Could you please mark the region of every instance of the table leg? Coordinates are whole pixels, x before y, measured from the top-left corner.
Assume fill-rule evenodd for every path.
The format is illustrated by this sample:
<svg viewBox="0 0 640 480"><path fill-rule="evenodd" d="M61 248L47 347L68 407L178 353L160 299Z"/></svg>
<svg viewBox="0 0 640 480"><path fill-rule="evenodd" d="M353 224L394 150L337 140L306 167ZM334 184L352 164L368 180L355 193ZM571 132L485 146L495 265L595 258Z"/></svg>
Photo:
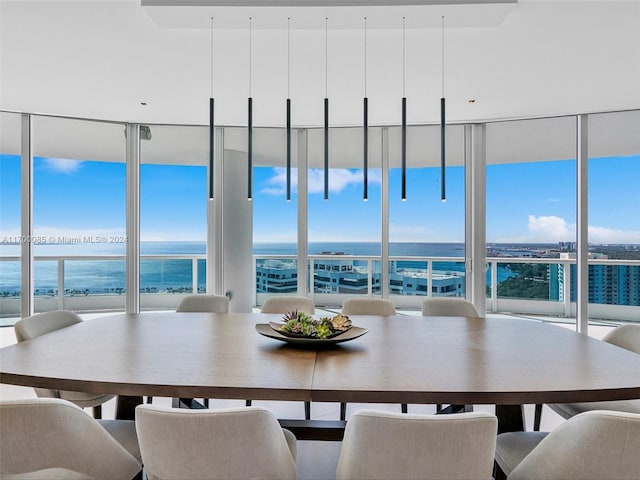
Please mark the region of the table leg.
<svg viewBox="0 0 640 480"><path fill-rule="evenodd" d="M125 420L135 420L135 407L138 405L143 403L142 396L130 396L118 395L116 402L115 418Z"/></svg>
<svg viewBox="0 0 640 480"><path fill-rule="evenodd" d="M525 431L525 426L524 409L523 405L496 405L496 415L498 419L498 434L513 431Z"/></svg>

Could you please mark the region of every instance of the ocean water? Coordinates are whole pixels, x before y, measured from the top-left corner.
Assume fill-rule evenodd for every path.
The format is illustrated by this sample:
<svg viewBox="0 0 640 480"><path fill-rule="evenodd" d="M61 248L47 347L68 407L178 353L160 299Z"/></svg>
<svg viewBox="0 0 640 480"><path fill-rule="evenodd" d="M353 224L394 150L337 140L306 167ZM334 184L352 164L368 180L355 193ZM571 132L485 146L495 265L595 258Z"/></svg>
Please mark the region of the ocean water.
<svg viewBox="0 0 640 480"><path fill-rule="evenodd" d="M117 294L125 291L125 259L75 260L65 259L64 282L65 293L72 295L93 294ZM159 260L142 258L140 268L140 283L142 293L165 292L191 292L193 287L192 259ZM464 244L452 243L390 243L390 256L410 257L415 256L459 257L461 262L434 262L434 270L464 272ZM39 256L125 256L125 244L74 244L50 245L34 245L34 255ZM325 253L339 253L358 256L379 256L381 251L380 243L327 242L323 243L310 243L308 249L310 256ZM141 242L141 255L205 255L206 247L204 242ZM56 260L41 260L34 263L35 291L37 295L54 295L57 289L58 265ZM0 261L0 296L15 296L20 290L20 261ZM296 245L291 243L255 244L252 252L256 255L296 255ZM200 258L197 263L198 291L204 291L206 286L206 261ZM426 269L426 262L402 259L396 263L399 268ZM1 245L0 256L17 256L20 251L18 245ZM499 269L499 281L514 275L505 269Z"/></svg>

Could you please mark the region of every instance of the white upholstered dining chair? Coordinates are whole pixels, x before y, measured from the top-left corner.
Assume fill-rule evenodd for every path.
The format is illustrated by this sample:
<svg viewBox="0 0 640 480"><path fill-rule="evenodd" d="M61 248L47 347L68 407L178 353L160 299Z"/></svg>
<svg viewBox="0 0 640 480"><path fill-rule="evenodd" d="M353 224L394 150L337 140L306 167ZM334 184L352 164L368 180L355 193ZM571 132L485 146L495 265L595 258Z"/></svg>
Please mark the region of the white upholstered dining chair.
<svg viewBox="0 0 640 480"><path fill-rule="evenodd" d="M454 297L429 297L423 301L422 308L422 316L449 316L472 317L481 317L481 315L473 304L464 298Z"/></svg>
<svg viewBox="0 0 640 480"><path fill-rule="evenodd" d="M372 410L362 410L353 414L347 424L337 467L337 480L365 479L369 480L401 478L407 480L450 479L489 480L492 474L497 427L497 418L493 415L482 412L442 415L428 415L406 414Z"/></svg>
<svg viewBox="0 0 640 480"><path fill-rule="evenodd" d="M556 480L637 480L640 476L640 415L631 413L593 410L575 416L561 424L548 434L544 432L511 432L498 435L496 450L496 462L509 480L536 480L541 479Z"/></svg>
<svg viewBox="0 0 640 480"><path fill-rule="evenodd" d="M481 318L481 316L474 304L464 298L456 297L429 297L422 302L422 316L452 316ZM473 407L470 405L465 406L459 405L452 406L454 410L472 411ZM443 405L439 404L435 407L439 412ZM408 409L403 404L403 413Z"/></svg>
<svg viewBox="0 0 640 480"><path fill-rule="evenodd" d="M2 430L0 437L0 450L2 454L0 465L0 478L5 479L63 479L67 480L91 478L96 479L133 479L141 470L140 456L134 422L123 420L96 420L83 412L81 408L68 401L56 398L38 398L36 399L16 400L0 402L0 423Z"/></svg>
<svg viewBox="0 0 640 480"><path fill-rule="evenodd" d="M200 312L223 313L228 313L229 309L229 300L226 296L218 295L199 294L195 295L190 295L182 299L176 309L176 312Z"/></svg>
<svg viewBox="0 0 640 480"><path fill-rule="evenodd" d="M296 479L296 440L292 433L281 428L275 416L267 410L259 407L244 407L232 409L208 410L192 410L164 408L150 405L139 405L136 409L136 422L144 466L149 480L163 479L198 480L220 479L229 480L235 479L292 480Z"/></svg>
<svg viewBox="0 0 640 480"><path fill-rule="evenodd" d="M580 413L592 410L609 410L640 414L640 399L633 399L629 400L606 401L594 402L585 402L550 404L547 405L555 412L566 419L570 418ZM640 355L640 325L632 324L627 324L616 327L603 337L603 341L636 353ZM535 408L533 430L539 432L542 413L542 404L536 404Z"/></svg>
<svg viewBox="0 0 640 480"><path fill-rule="evenodd" d="M341 312L342 314L347 316L352 315L370 315L391 316L396 315L396 310L394 305L390 300L379 298L372 298L368 297L364 298L353 297L345 300L342 305ZM346 420L346 402L340 402L340 420ZM402 404L402 411L406 413L406 404Z"/></svg>
<svg viewBox="0 0 640 480"><path fill-rule="evenodd" d="M396 315L396 310L394 304L390 301L386 299L376 298L347 298L342 305L341 313L344 315L370 315L391 316Z"/></svg>
<svg viewBox="0 0 640 480"><path fill-rule="evenodd" d="M73 312L62 310L57 310L26 317L16 322L14 328L16 338L19 343L66 327L80 323L83 321L78 315ZM43 397L60 398L68 400L82 408L87 408L92 407L94 417L98 419L101 418L101 405L115 397L115 395L95 394L91 393L39 388L33 388L38 397ZM69 345L68 348L73 348L73 345Z"/></svg>
<svg viewBox="0 0 640 480"><path fill-rule="evenodd" d="M176 312L188 312L217 313L228 313L229 309L229 301L228 297L219 295L199 294L194 295L190 295L182 299L176 308ZM209 407L209 399L202 399L205 407ZM148 396L146 402L151 404L153 400L153 396Z"/></svg>
<svg viewBox="0 0 640 480"><path fill-rule="evenodd" d="M272 296L267 298L261 308L261 313L279 313L283 314L294 311L301 311L310 315L315 314L315 307L313 301L307 297L293 296Z"/></svg>
<svg viewBox="0 0 640 480"><path fill-rule="evenodd" d="M261 308L261 313L276 314L283 314L295 311L301 311L310 315L315 314L315 306L312 300L306 297L294 296L272 296L267 298ZM304 411L305 419L308 420L311 418L311 404L309 401L305 401L304 406ZM247 406L251 406L251 400L247 400Z"/></svg>

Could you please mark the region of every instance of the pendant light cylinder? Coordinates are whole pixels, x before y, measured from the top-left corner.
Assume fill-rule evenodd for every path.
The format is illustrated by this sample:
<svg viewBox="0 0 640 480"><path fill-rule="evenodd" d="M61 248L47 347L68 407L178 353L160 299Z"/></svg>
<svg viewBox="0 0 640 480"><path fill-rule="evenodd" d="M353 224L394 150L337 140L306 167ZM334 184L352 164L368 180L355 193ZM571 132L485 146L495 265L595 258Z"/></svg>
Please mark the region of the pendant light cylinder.
<svg viewBox="0 0 640 480"><path fill-rule="evenodd" d="M445 144L446 146L445 135L445 100L444 96L441 100L441 165L441 200L445 203L446 199L445 172L446 170L446 151Z"/></svg>
<svg viewBox="0 0 640 480"><path fill-rule="evenodd" d="M406 99L404 96L402 99L402 119L401 142L401 200L404 201L406 200L406 154L407 150L406 139L407 130L406 119Z"/></svg>
<svg viewBox="0 0 640 480"><path fill-rule="evenodd" d="M248 181L247 185L248 189L248 200L252 200L252 184L253 176L252 153L253 130L252 119L252 97L248 97L248 118L247 141L247 147Z"/></svg>
<svg viewBox="0 0 640 480"><path fill-rule="evenodd" d="M363 107L363 200L366 201L368 200L368 98L364 96Z"/></svg>
<svg viewBox="0 0 640 480"><path fill-rule="evenodd" d="M286 200L289 201L291 200L291 102L290 98L286 98L286 140L287 144L286 155Z"/></svg>
<svg viewBox="0 0 640 480"><path fill-rule="evenodd" d="M208 174L209 178L209 199L214 199L214 142L215 138L214 115L214 98L210 98L209 107L209 170Z"/></svg>
<svg viewBox="0 0 640 480"><path fill-rule="evenodd" d="M324 102L324 200L328 200L329 194L329 99L325 97Z"/></svg>

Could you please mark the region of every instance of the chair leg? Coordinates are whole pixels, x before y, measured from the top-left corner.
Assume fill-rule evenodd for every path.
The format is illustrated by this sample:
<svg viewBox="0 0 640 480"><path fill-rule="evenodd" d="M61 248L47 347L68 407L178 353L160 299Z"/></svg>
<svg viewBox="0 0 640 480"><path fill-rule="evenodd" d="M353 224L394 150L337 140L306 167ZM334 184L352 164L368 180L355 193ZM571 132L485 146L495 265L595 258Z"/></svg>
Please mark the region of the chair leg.
<svg viewBox="0 0 640 480"><path fill-rule="evenodd" d="M147 405L148 404L151 404L153 400L153 397L152 396L148 396L146 400Z"/></svg>
<svg viewBox="0 0 640 480"><path fill-rule="evenodd" d="M246 400L245 405L248 407L252 406L252 400Z"/></svg>
<svg viewBox="0 0 640 480"><path fill-rule="evenodd" d="M209 408L209 400L208 398L204 398L203 401L203 405L204 403L205 408Z"/></svg>
<svg viewBox="0 0 640 480"><path fill-rule="evenodd" d="M341 421L345 421L346 419L346 410L347 406L346 402L341 402L340 405L340 419Z"/></svg>
<svg viewBox="0 0 640 480"><path fill-rule="evenodd" d="M496 480L507 480L507 477L498 464L494 460L493 477Z"/></svg>
<svg viewBox="0 0 640 480"><path fill-rule="evenodd" d="M401 403L401 412L404 413L408 413L408 404L403 403L402 405Z"/></svg>
<svg viewBox="0 0 640 480"><path fill-rule="evenodd" d="M98 405L93 407L93 417L96 419L101 419L102 417L102 406L100 405Z"/></svg>
<svg viewBox="0 0 640 480"><path fill-rule="evenodd" d="M306 400L304 405L305 409L305 420L310 420L311 418L311 402L307 401Z"/></svg>
<svg viewBox="0 0 640 480"><path fill-rule="evenodd" d="M542 412L542 404L535 404L533 431L540 431L541 418Z"/></svg>

